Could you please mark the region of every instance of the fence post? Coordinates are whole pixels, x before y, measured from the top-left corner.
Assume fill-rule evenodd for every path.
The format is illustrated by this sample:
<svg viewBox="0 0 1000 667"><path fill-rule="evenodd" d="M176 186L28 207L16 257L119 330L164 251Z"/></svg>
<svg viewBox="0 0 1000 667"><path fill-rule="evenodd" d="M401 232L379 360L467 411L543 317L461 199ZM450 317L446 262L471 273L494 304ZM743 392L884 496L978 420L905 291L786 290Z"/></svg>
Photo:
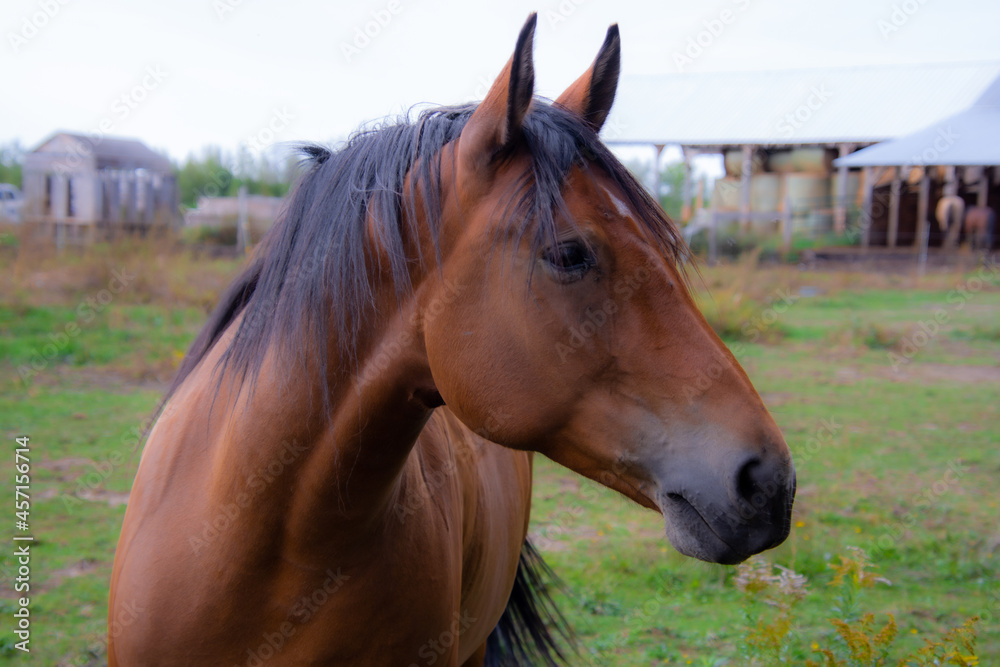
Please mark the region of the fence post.
<svg viewBox="0 0 1000 667"><path fill-rule="evenodd" d="M718 215L717 199L713 194L710 216L710 226L708 232L708 263L710 266L715 264L717 260L717 233L719 213Z"/></svg>
<svg viewBox="0 0 1000 667"><path fill-rule="evenodd" d="M928 256L929 234L930 225L928 218L930 187L930 175L927 167L924 167L921 179L918 203L918 217L917 221L919 252L918 266L920 275L924 275L926 271Z"/></svg>
<svg viewBox="0 0 1000 667"><path fill-rule="evenodd" d="M791 250L792 230L793 223L792 214L792 209L791 198L786 194L783 204L782 210L781 225L783 248L783 253L787 253Z"/></svg>

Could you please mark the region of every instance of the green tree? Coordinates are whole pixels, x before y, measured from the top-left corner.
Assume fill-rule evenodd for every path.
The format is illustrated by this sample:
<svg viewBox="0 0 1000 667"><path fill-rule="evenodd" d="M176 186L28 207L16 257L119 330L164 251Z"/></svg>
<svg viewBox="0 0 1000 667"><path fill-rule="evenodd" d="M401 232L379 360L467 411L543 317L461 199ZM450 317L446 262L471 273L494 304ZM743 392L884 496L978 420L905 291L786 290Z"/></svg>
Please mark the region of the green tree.
<svg viewBox="0 0 1000 667"><path fill-rule="evenodd" d="M225 196L229 194L233 183L233 174L226 165L221 150L215 147L210 147L205 149L200 159L190 154L185 163L178 171L177 177L180 200L182 205L192 208L197 205L197 199L202 196Z"/></svg>
<svg viewBox="0 0 1000 667"><path fill-rule="evenodd" d="M199 158L191 154L177 172L179 192L182 205L192 208L197 206L197 198L204 196L236 196L240 187L245 185L249 194L280 196L287 194L294 171L294 162L290 160L282 162L270 157L266 153L254 154L244 146L233 156L227 156L217 147L207 147Z"/></svg>
<svg viewBox="0 0 1000 667"><path fill-rule="evenodd" d="M669 217L676 221L680 221L683 201L684 165L681 161L668 165L660 171L661 193L660 204Z"/></svg>
<svg viewBox="0 0 1000 667"><path fill-rule="evenodd" d="M13 142L0 146L0 182L13 184L19 188L22 188L22 167L24 151L17 140Z"/></svg>
<svg viewBox="0 0 1000 667"><path fill-rule="evenodd" d="M676 221L680 221L684 175L684 166L682 162L668 164L658 172L661 185L660 192L660 204L669 217ZM640 182L649 187L651 166L650 162L646 161L633 160L628 162L626 166Z"/></svg>

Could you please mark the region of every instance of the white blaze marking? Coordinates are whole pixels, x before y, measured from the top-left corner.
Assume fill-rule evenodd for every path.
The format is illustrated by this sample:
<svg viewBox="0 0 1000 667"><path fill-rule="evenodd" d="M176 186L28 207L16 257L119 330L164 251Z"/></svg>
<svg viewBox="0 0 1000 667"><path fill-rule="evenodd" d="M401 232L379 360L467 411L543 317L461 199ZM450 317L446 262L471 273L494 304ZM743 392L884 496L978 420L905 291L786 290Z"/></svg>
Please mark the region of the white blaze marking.
<svg viewBox="0 0 1000 667"><path fill-rule="evenodd" d="M610 199L613 202L618 213L624 217L631 217L631 213L626 203L618 198L608 189L604 187L604 192Z"/></svg>

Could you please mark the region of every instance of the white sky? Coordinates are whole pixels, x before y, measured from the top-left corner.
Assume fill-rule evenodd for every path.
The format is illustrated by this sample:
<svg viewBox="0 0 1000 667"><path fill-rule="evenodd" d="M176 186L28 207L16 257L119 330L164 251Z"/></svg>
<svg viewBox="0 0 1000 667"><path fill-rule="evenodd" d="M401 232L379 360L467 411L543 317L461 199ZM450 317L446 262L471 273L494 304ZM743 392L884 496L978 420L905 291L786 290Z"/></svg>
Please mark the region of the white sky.
<svg viewBox="0 0 1000 667"><path fill-rule="evenodd" d="M310 0L175 0L171 2L112 0L5 0L0 26L0 144L16 139L30 149L57 130L96 132L103 126L112 135L136 137L178 160L210 144L233 152L238 146L299 141L330 141L344 138L362 122L401 112L418 102L455 103L479 99L511 53L519 29L532 9L540 13L535 43L536 93L552 98L589 66L611 22L620 23L624 74L677 72L675 56L727 10L729 20L684 71L697 71L956 61L1000 60L1000 3L995 0L715 0L709 1L511 0L501 3L418 0L365 0L354 3ZM344 51L367 26L375 35L349 58Z"/></svg>

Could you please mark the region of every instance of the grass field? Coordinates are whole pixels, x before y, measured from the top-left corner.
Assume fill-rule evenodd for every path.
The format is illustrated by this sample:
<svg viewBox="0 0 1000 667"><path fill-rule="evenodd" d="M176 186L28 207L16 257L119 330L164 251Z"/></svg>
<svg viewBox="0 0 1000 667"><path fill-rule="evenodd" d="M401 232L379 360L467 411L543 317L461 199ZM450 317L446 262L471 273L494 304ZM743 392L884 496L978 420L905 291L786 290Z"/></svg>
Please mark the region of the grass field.
<svg viewBox="0 0 1000 667"><path fill-rule="evenodd" d="M1000 664L1000 419L1000 270L975 270L918 277L809 272L790 267L760 268L746 264L704 270L693 282L708 315L741 360L786 435L796 459L799 484L792 535L784 545L762 557L807 577L804 596L793 605L780 659L791 665L820 658L817 648L842 649L831 619L872 611L878 628L893 614L900 633L890 648L890 664L978 614L978 665ZM0 460L6 505L14 473L14 438L30 435L32 482L32 655L15 652L9 623L15 606L12 548L0 555L0 658L42 665L103 665L106 598L113 551L138 457L139 435L186 346L199 328L218 291L239 266L234 260L209 260L132 243L55 257L42 252L0 257L0 431L7 453ZM580 665L752 665L752 629L783 612L738 589L734 569L685 559L668 547L659 517L545 460L538 460L532 538L566 584L559 603L581 639ZM884 582L863 590L850 611L836 595L831 568L853 546L864 548Z"/></svg>

